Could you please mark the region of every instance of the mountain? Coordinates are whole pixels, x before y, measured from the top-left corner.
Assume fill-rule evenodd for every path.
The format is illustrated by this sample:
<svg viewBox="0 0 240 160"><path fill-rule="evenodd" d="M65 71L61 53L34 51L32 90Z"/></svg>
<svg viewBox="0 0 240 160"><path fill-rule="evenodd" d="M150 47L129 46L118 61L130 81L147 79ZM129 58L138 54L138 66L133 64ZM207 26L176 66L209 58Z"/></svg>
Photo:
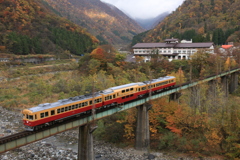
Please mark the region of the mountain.
<svg viewBox="0 0 240 160"><path fill-rule="evenodd" d="M158 24L170 13L167 12L165 12L161 14L156 17L153 18L143 19L138 18L134 19L139 25L148 30L153 28Z"/></svg>
<svg viewBox="0 0 240 160"><path fill-rule="evenodd" d="M46 4L43 4L41 0L0 0L0 46L6 47L8 51L12 53L21 55L34 54L57 54L62 53L66 50L73 54L80 55L91 51L95 47L98 42L96 38L87 32L82 28L66 19L59 16L52 12Z"/></svg>
<svg viewBox="0 0 240 160"><path fill-rule="evenodd" d="M153 29L149 31L141 41L144 42L156 42L163 41L164 39L173 37L181 39L193 39L194 42L212 41L216 44L223 44L230 41L240 41L238 37L240 30L240 0L185 0L183 4L180 6Z"/></svg>
<svg viewBox="0 0 240 160"><path fill-rule="evenodd" d="M108 4L109 3L104 3L99 0L43 0L51 6L54 11L62 16L67 18L73 22L83 27L92 34L96 36L100 41L102 45L107 43L115 45L122 44L127 44L131 41L133 36L145 30L141 27L133 20L127 16L121 11L112 5Z"/></svg>

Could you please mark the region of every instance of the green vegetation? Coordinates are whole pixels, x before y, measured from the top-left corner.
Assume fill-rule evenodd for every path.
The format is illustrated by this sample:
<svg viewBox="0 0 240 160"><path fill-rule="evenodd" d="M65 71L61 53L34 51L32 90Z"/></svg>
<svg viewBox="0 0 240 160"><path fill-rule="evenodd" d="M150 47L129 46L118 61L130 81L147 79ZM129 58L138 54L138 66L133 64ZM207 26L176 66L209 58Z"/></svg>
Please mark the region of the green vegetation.
<svg viewBox="0 0 240 160"><path fill-rule="evenodd" d="M51 28L50 30L53 34L54 35L48 37L58 46L61 46L62 49L69 50L72 54L79 55L83 55L84 53L88 53L93 49L94 45L94 44L92 41L91 37L85 34L79 34L77 31L73 32L60 28Z"/></svg>
<svg viewBox="0 0 240 160"><path fill-rule="evenodd" d="M143 39L141 39L141 42L159 42L164 40L164 39L173 37L183 39L193 39L194 42L198 42L213 41L216 45L220 45L224 44L228 42L233 42L240 43L239 38L240 30L238 22L239 22L239 14L240 16L239 8L240 4L239 1L219 0L193 0L195 1L186 0L186 1L162 21L153 29L149 31Z"/></svg>
<svg viewBox="0 0 240 160"><path fill-rule="evenodd" d="M0 3L0 45L6 47L6 52L10 52L18 55L39 54L54 54L56 55L67 50L72 54L81 55L89 52L96 47L98 40L87 32L82 28L66 19L58 16L54 14L49 10L49 6L45 7L40 1L24 0L18 0L14 1L2 0Z"/></svg>

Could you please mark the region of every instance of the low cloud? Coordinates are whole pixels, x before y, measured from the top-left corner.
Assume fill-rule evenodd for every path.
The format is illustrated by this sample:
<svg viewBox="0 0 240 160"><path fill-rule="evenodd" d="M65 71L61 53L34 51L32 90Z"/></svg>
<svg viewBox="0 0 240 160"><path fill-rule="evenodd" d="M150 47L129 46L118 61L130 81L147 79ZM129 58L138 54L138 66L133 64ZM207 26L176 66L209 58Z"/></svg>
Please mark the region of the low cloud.
<svg viewBox="0 0 240 160"><path fill-rule="evenodd" d="M173 11L180 5L181 5L184 0L166 0L168 1L162 0L119 0L101 0L102 2L106 2L111 4L115 6L129 15L134 18L140 18L144 19L147 18L151 18L155 17L164 12L169 12Z"/></svg>

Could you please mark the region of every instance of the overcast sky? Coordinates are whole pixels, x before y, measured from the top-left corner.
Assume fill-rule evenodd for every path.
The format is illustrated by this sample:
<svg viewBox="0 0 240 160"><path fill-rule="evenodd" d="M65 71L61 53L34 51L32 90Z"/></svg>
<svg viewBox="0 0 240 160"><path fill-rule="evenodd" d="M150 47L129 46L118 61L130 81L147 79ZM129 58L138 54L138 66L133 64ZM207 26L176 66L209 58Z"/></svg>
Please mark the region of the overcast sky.
<svg viewBox="0 0 240 160"><path fill-rule="evenodd" d="M184 0L101 0L102 2L106 2L111 4L115 6L124 12L128 14L134 18L152 18L157 16L162 13L167 11L171 12L175 10L179 5L181 5Z"/></svg>

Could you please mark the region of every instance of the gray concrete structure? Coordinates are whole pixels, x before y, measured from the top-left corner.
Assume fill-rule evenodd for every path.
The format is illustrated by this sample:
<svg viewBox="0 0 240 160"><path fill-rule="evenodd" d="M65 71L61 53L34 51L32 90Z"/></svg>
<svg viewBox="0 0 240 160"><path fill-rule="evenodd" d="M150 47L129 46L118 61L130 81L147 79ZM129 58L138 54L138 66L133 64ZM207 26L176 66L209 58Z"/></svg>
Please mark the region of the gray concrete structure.
<svg viewBox="0 0 240 160"><path fill-rule="evenodd" d="M149 124L148 105L144 104L143 105L137 106L137 121L136 134L135 149L145 151L147 150L148 151L150 147L150 137Z"/></svg>
<svg viewBox="0 0 240 160"><path fill-rule="evenodd" d="M85 124L87 125L81 126L79 128L79 134L78 151L78 160L94 160L93 142L93 134L92 136L93 131L90 124Z"/></svg>
<svg viewBox="0 0 240 160"><path fill-rule="evenodd" d="M232 93L237 89L238 85L238 72L234 72L236 73L232 73L230 76L229 91L229 93Z"/></svg>
<svg viewBox="0 0 240 160"><path fill-rule="evenodd" d="M227 76L222 76L221 78L222 90L224 93L225 97L228 97L229 92L228 91L228 80Z"/></svg>
<svg viewBox="0 0 240 160"><path fill-rule="evenodd" d="M182 95L181 92L176 92L169 95L169 101L177 101L180 97Z"/></svg>

